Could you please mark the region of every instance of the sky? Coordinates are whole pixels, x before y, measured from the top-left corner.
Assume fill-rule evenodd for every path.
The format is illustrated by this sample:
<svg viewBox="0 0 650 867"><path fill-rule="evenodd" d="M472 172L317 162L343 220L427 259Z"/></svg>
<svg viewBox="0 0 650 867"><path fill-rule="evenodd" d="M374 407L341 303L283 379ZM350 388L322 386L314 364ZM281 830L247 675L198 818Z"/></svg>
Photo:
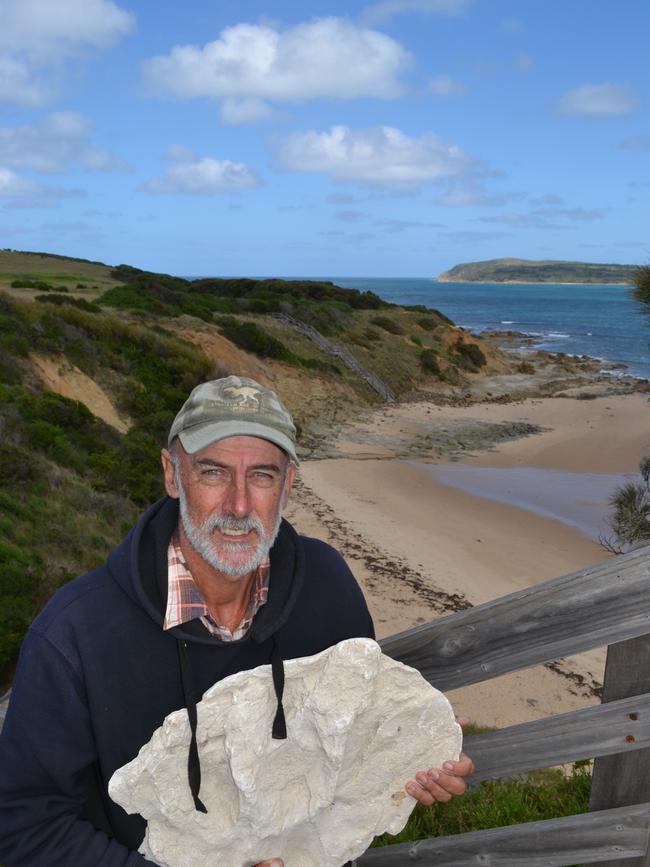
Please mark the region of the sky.
<svg viewBox="0 0 650 867"><path fill-rule="evenodd" d="M144 0L0 0L0 248L58 253L182 275L433 277L458 263L501 257L639 263L650 260L650 64L647 60L650 8L648 0L307 0L302 2L186 0L182 3Z"/></svg>

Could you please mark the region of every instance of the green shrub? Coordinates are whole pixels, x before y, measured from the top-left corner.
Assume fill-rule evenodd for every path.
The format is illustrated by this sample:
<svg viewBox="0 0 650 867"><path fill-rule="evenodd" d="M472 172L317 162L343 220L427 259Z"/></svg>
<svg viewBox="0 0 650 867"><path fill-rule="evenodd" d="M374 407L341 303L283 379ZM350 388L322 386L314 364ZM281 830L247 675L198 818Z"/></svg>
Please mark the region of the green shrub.
<svg viewBox="0 0 650 867"><path fill-rule="evenodd" d="M634 287L632 291L633 297L650 308L650 263L637 267L634 277Z"/></svg>
<svg viewBox="0 0 650 867"><path fill-rule="evenodd" d="M296 357L283 343L267 333L254 322L240 322L231 317L220 317L217 321L218 328L222 334L242 349L256 354L262 357L272 358L277 360L295 363Z"/></svg>
<svg viewBox="0 0 650 867"><path fill-rule="evenodd" d="M168 316L176 316L180 314L180 309L165 304L151 294L144 292L137 285L127 284L109 289L97 299L97 304L118 309L130 309L141 310L155 315Z"/></svg>
<svg viewBox="0 0 650 867"><path fill-rule="evenodd" d="M422 350L419 357L420 365L425 372L436 376L440 378L441 376L441 371L436 351L430 348Z"/></svg>
<svg viewBox="0 0 650 867"><path fill-rule="evenodd" d="M459 366L464 369L474 372L487 363L486 357L478 345L470 343L466 343L461 339L455 344L454 351L457 357Z"/></svg>
<svg viewBox="0 0 650 867"><path fill-rule="evenodd" d="M60 295L38 295L33 299L38 302L52 304L56 306L67 304L90 313L97 313L101 312L101 308L96 304L86 301L88 300L72 297L63 297Z"/></svg>
<svg viewBox="0 0 650 867"><path fill-rule="evenodd" d="M394 335L401 335L405 333L403 327L396 321L386 316L376 316L371 321L371 323Z"/></svg>
<svg viewBox="0 0 650 867"><path fill-rule="evenodd" d="M2 613L0 620L0 672L15 658L25 632L35 613L36 568L42 564L39 557L26 555L20 547L10 543L0 541L0 606Z"/></svg>
<svg viewBox="0 0 650 867"><path fill-rule="evenodd" d="M413 333L410 337L411 341L415 344L420 347L422 346L422 341L419 335Z"/></svg>

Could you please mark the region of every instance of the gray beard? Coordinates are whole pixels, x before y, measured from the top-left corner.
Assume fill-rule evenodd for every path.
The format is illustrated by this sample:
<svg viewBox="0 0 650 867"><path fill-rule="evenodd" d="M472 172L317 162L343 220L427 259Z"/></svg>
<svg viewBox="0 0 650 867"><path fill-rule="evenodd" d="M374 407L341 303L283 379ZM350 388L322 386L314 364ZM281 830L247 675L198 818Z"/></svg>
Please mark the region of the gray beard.
<svg viewBox="0 0 650 867"><path fill-rule="evenodd" d="M190 516L184 489L178 478L180 516L185 535L193 548L208 564L217 571L232 578L240 578L254 571L266 560L278 534L281 522L281 509L278 507L275 523L270 534L265 532L262 522L257 518L250 516L241 518L231 515L212 515L202 524L195 524ZM241 542L223 542L217 549L212 534L215 529L247 532L256 531L258 542L254 547Z"/></svg>

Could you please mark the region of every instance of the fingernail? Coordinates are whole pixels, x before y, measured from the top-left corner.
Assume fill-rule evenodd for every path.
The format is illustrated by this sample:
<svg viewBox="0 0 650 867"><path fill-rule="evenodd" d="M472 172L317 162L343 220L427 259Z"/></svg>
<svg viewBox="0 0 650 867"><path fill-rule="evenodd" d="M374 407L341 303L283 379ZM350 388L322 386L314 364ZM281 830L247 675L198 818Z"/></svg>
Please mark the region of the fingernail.
<svg viewBox="0 0 650 867"><path fill-rule="evenodd" d="M427 782L427 774L426 774L422 772L418 772L416 775L416 779L420 784L425 785Z"/></svg>
<svg viewBox="0 0 650 867"><path fill-rule="evenodd" d="M415 797L415 795L417 791L417 787L412 783L408 783L405 787L407 792L412 796Z"/></svg>
<svg viewBox="0 0 650 867"><path fill-rule="evenodd" d="M447 770L453 771L455 766L454 762L448 761L443 764L443 768Z"/></svg>

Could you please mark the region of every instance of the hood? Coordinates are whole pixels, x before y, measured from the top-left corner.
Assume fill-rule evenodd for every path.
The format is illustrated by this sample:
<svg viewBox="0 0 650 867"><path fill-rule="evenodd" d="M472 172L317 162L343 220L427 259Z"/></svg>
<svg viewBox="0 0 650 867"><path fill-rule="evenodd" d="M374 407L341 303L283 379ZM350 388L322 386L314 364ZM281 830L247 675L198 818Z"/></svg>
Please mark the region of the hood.
<svg viewBox="0 0 650 867"><path fill-rule="evenodd" d="M178 523L178 500L165 496L147 510L121 543L108 557L107 566L112 577L129 597L137 604L162 628L167 600L167 550L170 538ZM304 578L304 552L300 537L289 523L283 519L276 540L270 553L270 583L267 601L259 610L247 635L241 641L264 642L285 624L298 597ZM198 620L171 629L170 633L180 640L214 645L219 642L205 630Z"/></svg>

